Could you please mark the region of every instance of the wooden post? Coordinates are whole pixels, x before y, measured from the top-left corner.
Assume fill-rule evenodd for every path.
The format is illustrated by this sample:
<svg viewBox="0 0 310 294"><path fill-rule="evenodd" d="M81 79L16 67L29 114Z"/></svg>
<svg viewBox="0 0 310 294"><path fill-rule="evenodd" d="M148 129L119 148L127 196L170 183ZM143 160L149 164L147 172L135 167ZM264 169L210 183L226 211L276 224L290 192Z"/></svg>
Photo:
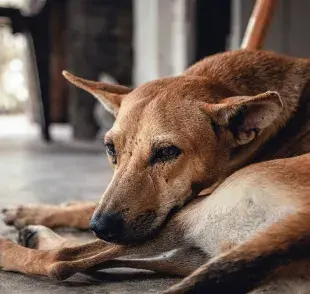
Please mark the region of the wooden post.
<svg viewBox="0 0 310 294"><path fill-rule="evenodd" d="M266 35L277 5L277 0L257 0L254 7L252 14L248 23L247 28L242 42L241 49L261 49L263 45Z"/></svg>

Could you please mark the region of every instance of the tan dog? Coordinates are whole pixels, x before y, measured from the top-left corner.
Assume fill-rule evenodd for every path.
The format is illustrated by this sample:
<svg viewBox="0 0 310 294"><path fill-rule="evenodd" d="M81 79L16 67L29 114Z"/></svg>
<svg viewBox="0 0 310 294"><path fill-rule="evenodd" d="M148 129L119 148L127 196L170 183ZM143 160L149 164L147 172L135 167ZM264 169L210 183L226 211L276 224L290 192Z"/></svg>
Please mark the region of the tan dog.
<svg viewBox="0 0 310 294"><path fill-rule="evenodd" d="M308 258L309 254L308 201L310 194L310 155L288 159L282 159L241 168L255 162L262 162L270 159L291 157L309 152L310 147L309 122L309 102L310 60L281 56L270 52L241 50L211 56L191 67L182 76L151 81L133 90L124 87L88 81L63 73L71 82L93 94L116 116L115 124L105 137L107 152L115 170L113 178L96 209L92 204L74 204L61 208L52 206L24 207L4 211L6 223L20 227L31 225L44 225L49 227L68 226L87 228L91 218L90 227L100 239L121 245L110 245L101 241L76 247L44 227L31 226L23 230L22 238L28 247L45 250L31 250L1 239L1 265L4 269L32 274L66 278L77 272L96 267L125 266L149 269L173 274L188 275L201 265L201 267L168 293L246 293L264 282L263 288L258 288L255 293L283 293L283 280L293 288L288 293L302 290L306 284L303 258ZM137 253L142 259L122 259L118 257ZM155 259L149 257L169 251L169 253ZM294 274L288 272L294 264Z"/></svg>

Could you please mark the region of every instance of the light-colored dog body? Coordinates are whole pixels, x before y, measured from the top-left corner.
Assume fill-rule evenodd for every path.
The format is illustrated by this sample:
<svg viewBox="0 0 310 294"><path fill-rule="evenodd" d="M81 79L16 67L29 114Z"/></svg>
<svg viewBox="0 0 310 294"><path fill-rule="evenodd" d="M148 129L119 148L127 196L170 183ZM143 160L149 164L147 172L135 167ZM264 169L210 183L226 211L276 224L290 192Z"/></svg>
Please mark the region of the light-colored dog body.
<svg viewBox="0 0 310 294"><path fill-rule="evenodd" d="M310 173L304 169L304 174L300 174L300 170L295 170L294 166L301 164L307 166L310 162L310 154L287 160L288 167L283 168L284 160L272 161L255 165L242 169L231 176L217 189L209 196L186 210L180 219L186 229L184 233L185 240L203 250L211 259L215 259L241 244L246 243L255 238L263 238L268 229L275 223L279 223L289 217L305 210L305 199L310 197L310 184L305 184L302 189L296 189L296 183L293 179L297 174L301 177L308 177ZM294 264L295 275L291 275L292 271L289 267L276 275L263 286L252 293L309 293L310 281L309 272L303 264ZM226 293L234 293L227 288ZM289 181L282 181L289 176ZM265 251L261 248L261 255ZM290 275L285 274L287 269ZM291 177L287 174L291 172Z"/></svg>

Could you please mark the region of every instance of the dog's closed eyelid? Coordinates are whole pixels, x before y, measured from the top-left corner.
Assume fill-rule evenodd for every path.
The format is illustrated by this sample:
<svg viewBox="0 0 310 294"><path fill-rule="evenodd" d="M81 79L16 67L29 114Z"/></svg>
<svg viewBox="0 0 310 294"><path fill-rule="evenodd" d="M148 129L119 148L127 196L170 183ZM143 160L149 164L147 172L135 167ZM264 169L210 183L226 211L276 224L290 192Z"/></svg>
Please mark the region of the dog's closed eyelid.
<svg viewBox="0 0 310 294"><path fill-rule="evenodd" d="M153 148L150 160L150 164L152 165L162 162L162 163L174 160L174 159L178 158L182 151L181 149L174 145L165 145L167 146L155 147Z"/></svg>
<svg viewBox="0 0 310 294"><path fill-rule="evenodd" d="M114 140L110 137L105 136L104 139L104 145L111 144L115 145L114 144Z"/></svg>

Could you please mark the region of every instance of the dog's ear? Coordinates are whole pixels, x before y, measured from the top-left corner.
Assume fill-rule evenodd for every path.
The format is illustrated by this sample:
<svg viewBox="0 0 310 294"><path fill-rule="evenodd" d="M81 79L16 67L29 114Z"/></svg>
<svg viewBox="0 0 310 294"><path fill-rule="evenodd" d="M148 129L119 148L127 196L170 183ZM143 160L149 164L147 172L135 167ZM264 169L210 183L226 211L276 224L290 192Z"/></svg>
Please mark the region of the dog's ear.
<svg viewBox="0 0 310 294"><path fill-rule="evenodd" d="M63 76L69 81L76 86L90 93L100 101L104 106L107 110L113 114L116 114L121 104L121 102L125 95L133 90L128 87L100 82L91 81L75 76L67 71L63 71Z"/></svg>
<svg viewBox="0 0 310 294"><path fill-rule="evenodd" d="M221 100L219 104L212 104L206 105L214 124L226 127L233 133L236 145L243 145L248 143L253 140L260 131L272 125L272 124L278 117L282 110L283 106L280 96L277 92L269 91L252 97L246 96L241 96L228 98Z"/></svg>

